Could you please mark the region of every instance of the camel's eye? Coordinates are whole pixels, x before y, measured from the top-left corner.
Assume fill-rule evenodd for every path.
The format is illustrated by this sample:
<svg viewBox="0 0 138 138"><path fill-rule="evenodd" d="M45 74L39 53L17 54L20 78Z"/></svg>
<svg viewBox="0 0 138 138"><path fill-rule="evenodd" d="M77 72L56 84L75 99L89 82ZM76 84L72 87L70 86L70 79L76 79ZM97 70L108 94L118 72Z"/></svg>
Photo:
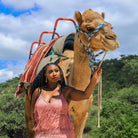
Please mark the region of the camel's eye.
<svg viewBox="0 0 138 138"><path fill-rule="evenodd" d="M113 26L111 26L111 29L113 29Z"/></svg>
<svg viewBox="0 0 138 138"><path fill-rule="evenodd" d="M90 32L93 32L95 29L91 27L89 27L86 29Z"/></svg>

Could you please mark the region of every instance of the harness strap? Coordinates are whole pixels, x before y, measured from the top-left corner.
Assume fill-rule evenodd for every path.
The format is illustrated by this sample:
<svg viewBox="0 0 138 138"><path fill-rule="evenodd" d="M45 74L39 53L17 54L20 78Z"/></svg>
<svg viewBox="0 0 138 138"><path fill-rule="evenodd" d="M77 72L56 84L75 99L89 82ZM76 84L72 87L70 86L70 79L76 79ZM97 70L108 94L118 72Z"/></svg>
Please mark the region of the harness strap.
<svg viewBox="0 0 138 138"><path fill-rule="evenodd" d="M54 52L53 48L51 51L51 55L50 62L55 54L56 55L60 57L66 57L66 59L72 59L72 58L65 56L61 54L59 54L55 52Z"/></svg>
<svg viewBox="0 0 138 138"><path fill-rule="evenodd" d="M99 29L100 31L101 27L106 23L102 23L98 25L96 29L95 29L93 33L87 33L81 30L80 30L78 25L76 25L76 33L78 34L78 38L80 41L80 43L84 49L85 49L88 56L90 56L89 63L89 69L90 67L92 74L94 70L95 58L105 52L103 51L100 52L96 55L93 54L95 53L91 50L90 45L90 43L92 35L96 33L96 31L97 33ZM86 48L84 44L82 42L79 36L78 32L80 32L84 34L88 35L88 48ZM100 65L101 67L101 63L102 63L101 61Z"/></svg>

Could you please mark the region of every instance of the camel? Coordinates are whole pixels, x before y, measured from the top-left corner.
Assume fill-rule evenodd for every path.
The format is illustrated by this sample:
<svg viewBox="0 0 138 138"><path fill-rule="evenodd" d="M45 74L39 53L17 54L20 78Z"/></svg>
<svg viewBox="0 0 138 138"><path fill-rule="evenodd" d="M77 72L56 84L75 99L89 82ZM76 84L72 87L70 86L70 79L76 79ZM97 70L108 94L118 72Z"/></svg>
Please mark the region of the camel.
<svg viewBox="0 0 138 138"><path fill-rule="evenodd" d="M117 35L112 31L112 27L110 23L104 21L104 13L100 14L96 12L91 9L88 9L81 14L79 11L76 11L74 17L78 24L80 30L84 31L85 33L83 33L79 31L75 33L74 46L74 50L65 50L63 54L64 55L69 57L68 59L64 60L65 57L62 57L59 62L59 66L61 67L63 71L64 77L66 77L66 74L68 66L72 67L71 68L70 72L69 85L70 86L80 90L85 90L90 80L91 72L90 68L89 67L89 55L87 55L86 50L90 44L91 51L93 52L101 50L102 50L106 52L109 51L113 51L118 48L120 47L119 41L117 39ZM76 101L71 101L69 105L70 114L73 115L73 120L75 132L75 137L77 138L81 138L82 136L86 121L88 117L89 108L92 103L93 99L93 98L92 94L89 99L75 102ZM31 112L30 99L29 92L29 88L28 88L26 96L25 107L25 117L28 135L29 138L33 138L34 136L34 131L32 130L33 126L33 121ZM104 23L101 27L101 29L96 33L91 36L89 45L88 46L88 41L89 37L86 33L93 33L98 25ZM59 40L58 44L59 45L60 44L60 40ZM83 45L87 48L85 49L84 47L83 49ZM39 66L37 70L40 70Z"/></svg>
<svg viewBox="0 0 138 138"><path fill-rule="evenodd" d="M79 29L85 32L89 33L93 31L99 24L104 23L106 24L102 26L102 27L96 34L96 35L91 38L90 45L92 52L101 50L106 51L114 51L115 49L120 47L120 45L116 35L112 30L112 28L111 24L104 21L104 14L103 12L101 16L99 13L92 11L94 10L88 9L90 10L87 10L82 14L78 11L75 12L75 19L79 25ZM86 53L86 51L82 46L78 37L78 34L84 46L88 47L88 37L87 35L80 32L79 32L75 34L74 47L74 62L71 71L69 82L69 86L73 87L80 90L85 90L88 85L90 78L91 74L91 70L89 68L89 57ZM88 117L89 108L92 103L93 100L92 95L88 100L78 101L71 101L70 105L69 106L70 114L72 114L74 118L75 137L77 138L81 138L82 136L86 121Z"/></svg>
<svg viewBox="0 0 138 138"><path fill-rule="evenodd" d="M75 12L75 16L74 17L77 22L79 26L79 29L87 33L92 33L100 23L106 23L102 27L91 39L90 43L90 47L93 52L101 50L105 51L114 51L115 49L120 47L119 41L117 39L117 35L112 31L112 27L110 23L104 21L104 13L100 14L90 9L88 10L87 10L82 14L78 11ZM71 70L71 72L69 80L69 86L73 87L80 90L85 90L88 85L89 81L90 81L91 71L89 67L89 58L90 58L86 53L86 51L80 43L79 39L80 38L84 46L88 48L88 35L85 34L79 31L77 35L77 33L75 34L74 47L74 61ZM86 121L88 117L89 108L92 103L93 99L93 98L92 94L91 96L88 100L78 101L72 101L69 105L70 114L72 114L74 118L73 120L75 131L75 137L77 138L81 138L82 136ZM67 51L66 50L66 55L70 56L70 52L69 51L67 55ZM62 63L59 63L59 64L64 71L64 68L62 68ZM78 38L78 34L79 34L79 38Z"/></svg>

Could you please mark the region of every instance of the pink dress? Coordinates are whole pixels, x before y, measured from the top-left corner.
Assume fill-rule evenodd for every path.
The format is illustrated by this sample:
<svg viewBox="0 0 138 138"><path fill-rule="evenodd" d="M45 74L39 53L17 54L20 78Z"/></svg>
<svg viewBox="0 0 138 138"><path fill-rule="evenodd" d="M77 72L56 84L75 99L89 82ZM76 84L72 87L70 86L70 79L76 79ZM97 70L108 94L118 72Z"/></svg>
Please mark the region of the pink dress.
<svg viewBox="0 0 138 138"><path fill-rule="evenodd" d="M34 117L36 122L36 126L34 127L35 133L35 138L75 138L74 131L74 127L70 116L69 113L68 105L66 101L63 96L64 95L61 95L53 101L50 103L49 103L40 95L36 102L34 110Z"/></svg>

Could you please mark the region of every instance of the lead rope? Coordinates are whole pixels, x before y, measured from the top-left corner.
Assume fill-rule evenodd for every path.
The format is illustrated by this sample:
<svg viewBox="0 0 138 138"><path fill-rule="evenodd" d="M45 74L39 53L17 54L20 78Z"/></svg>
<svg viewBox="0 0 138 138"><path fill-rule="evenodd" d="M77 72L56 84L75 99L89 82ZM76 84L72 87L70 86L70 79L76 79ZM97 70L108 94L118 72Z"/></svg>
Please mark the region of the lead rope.
<svg viewBox="0 0 138 138"><path fill-rule="evenodd" d="M100 111L102 108L102 76L101 74L100 79L98 83L98 126L96 127L100 128ZM107 53L107 51L105 51L105 53L103 57L101 63L100 61L99 67L101 67L101 65Z"/></svg>
<svg viewBox="0 0 138 138"><path fill-rule="evenodd" d="M100 79L98 83L98 126L96 127L100 128L100 111L102 108L101 102L102 100L102 76L100 76Z"/></svg>
<svg viewBox="0 0 138 138"><path fill-rule="evenodd" d="M99 53L96 55L95 56L93 51L92 53L92 50L90 48L90 43L92 35L96 33L100 28L101 30L101 26L105 24L106 23L103 23L99 25L98 26L94 31L93 33L87 33L79 29L78 25L76 25L76 33L78 34L78 38L80 41L80 43L84 49L85 49L88 56L90 56L89 63L89 68L91 69L91 73L93 73L95 66L94 67L95 59L95 58L104 52L105 52L105 53L99 65L99 67L101 67L101 63L102 64L105 57L107 53L107 51L103 51ZM100 79L98 83L98 128L100 128L100 111L102 108L102 101L101 103L102 99L102 76L100 76ZM89 36L88 41L88 48L85 47L85 45L83 45L78 33L78 31Z"/></svg>

